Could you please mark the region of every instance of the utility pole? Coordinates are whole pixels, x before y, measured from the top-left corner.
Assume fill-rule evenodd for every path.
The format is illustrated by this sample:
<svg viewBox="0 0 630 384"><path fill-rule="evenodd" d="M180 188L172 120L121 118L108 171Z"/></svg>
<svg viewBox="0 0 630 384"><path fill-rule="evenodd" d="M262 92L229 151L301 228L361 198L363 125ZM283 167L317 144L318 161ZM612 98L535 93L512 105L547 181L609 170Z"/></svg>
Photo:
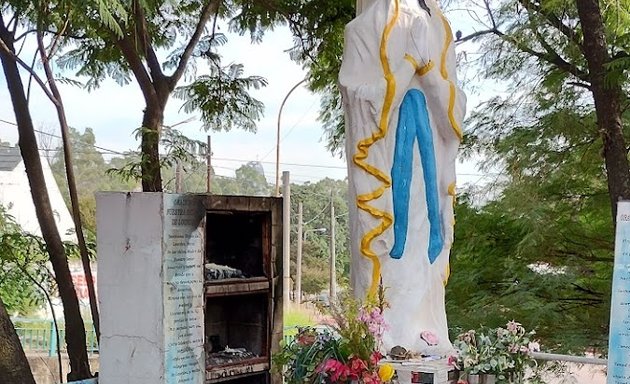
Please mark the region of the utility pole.
<svg viewBox="0 0 630 384"><path fill-rule="evenodd" d="M336 289L336 257L335 234L335 222L334 197L334 193L331 189L330 202L330 279L329 296L329 300L331 304L335 302L337 294Z"/></svg>
<svg viewBox="0 0 630 384"><path fill-rule="evenodd" d="M302 299L301 285L302 269L302 258L303 236L303 206L302 202L298 202L298 213L297 236L297 244L296 267L296 280L295 301L300 308Z"/></svg>
<svg viewBox="0 0 630 384"><path fill-rule="evenodd" d="M282 175L283 185L283 244L282 242L283 250L283 313L287 313L289 309L289 305L290 297L289 298L291 281L290 276L290 179L288 171L284 171Z"/></svg>
<svg viewBox="0 0 630 384"><path fill-rule="evenodd" d="M207 193L211 193L211 177L212 172L211 159L212 155L211 144L211 137L209 134L207 137L207 151L206 155L207 169Z"/></svg>

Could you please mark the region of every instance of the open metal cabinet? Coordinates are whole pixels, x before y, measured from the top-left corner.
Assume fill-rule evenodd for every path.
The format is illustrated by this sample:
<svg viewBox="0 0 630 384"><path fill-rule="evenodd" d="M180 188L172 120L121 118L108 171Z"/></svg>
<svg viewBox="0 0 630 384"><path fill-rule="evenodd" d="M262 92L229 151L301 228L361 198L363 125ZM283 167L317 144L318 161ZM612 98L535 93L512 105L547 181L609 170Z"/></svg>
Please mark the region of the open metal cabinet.
<svg viewBox="0 0 630 384"><path fill-rule="evenodd" d="M278 349L283 330L282 309L282 198L204 195L199 194L127 193L103 193L97 195L97 219L99 270L98 288L101 313L100 383L105 384L206 384L222 382L238 384L259 384L280 383L279 376L271 375L271 356Z"/></svg>

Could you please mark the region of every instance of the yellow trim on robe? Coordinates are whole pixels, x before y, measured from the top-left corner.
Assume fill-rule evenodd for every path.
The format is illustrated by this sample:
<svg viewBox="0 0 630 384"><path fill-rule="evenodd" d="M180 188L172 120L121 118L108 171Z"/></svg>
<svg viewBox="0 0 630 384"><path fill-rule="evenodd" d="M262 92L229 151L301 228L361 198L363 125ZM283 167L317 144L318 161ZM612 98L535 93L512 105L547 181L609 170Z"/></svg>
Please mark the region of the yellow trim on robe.
<svg viewBox="0 0 630 384"><path fill-rule="evenodd" d="M389 213L378 209L368 203L381 197L387 188L391 188L391 179L386 173L367 163L369 149L372 145L386 136L388 129L390 113L395 94L396 82L387 57L387 43L392 30L399 16L399 0L395 0L394 13L383 30L380 46L380 59L386 83L386 91L380 118L378 130L369 137L360 140L357 146L357 152L353 157L353 162L360 168L380 181L382 185L375 190L371 192L357 196L357 207L380 220L380 224L365 234L362 238L360 246L361 253L373 263L372 280L368 293L368 298L372 299L376 297L380 280L381 268L378 256L371 248L372 241L386 231L393 224L393 216Z"/></svg>

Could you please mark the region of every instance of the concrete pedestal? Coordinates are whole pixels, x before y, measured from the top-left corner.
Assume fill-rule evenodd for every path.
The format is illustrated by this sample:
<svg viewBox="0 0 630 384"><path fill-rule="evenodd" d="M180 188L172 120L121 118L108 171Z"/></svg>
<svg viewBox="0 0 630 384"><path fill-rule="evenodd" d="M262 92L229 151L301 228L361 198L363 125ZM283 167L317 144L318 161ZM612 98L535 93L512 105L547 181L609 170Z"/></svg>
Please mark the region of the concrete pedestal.
<svg viewBox="0 0 630 384"><path fill-rule="evenodd" d="M459 376L457 371L449 364L447 359L441 359L439 360L424 361L420 360L395 361L383 361L392 365L396 372L399 384L456 384Z"/></svg>

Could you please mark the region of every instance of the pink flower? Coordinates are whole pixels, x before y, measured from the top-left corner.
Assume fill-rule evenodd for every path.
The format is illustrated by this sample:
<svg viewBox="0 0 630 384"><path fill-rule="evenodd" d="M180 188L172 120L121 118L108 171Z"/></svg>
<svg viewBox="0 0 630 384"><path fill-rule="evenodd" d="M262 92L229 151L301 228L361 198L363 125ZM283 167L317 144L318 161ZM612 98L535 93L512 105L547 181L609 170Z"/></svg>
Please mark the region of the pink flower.
<svg viewBox="0 0 630 384"><path fill-rule="evenodd" d="M380 308L371 308L361 307L357 316L357 320L366 324L369 332L373 336L378 340L380 340L383 334L388 328L386 324L383 316L381 312Z"/></svg>
<svg viewBox="0 0 630 384"><path fill-rule="evenodd" d="M338 368L339 364L342 364L337 360L333 359L329 359L327 360L326 360L321 364L319 366L316 370L316 372L322 373L326 373L327 372L332 371Z"/></svg>
<svg viewBox="0 0 630 384"><path fill-rule="evenodd" d="M350 368L351 373L359 375L361 373L365 371L367 371L368 367L365 361L357 357L353 357L349 362Z"/></svg>
<svg viewBox="0 0 630 384"><path fill-rule="evenodd" d="M474 330L470 330L468 331L462 335L460 335L460 339L469 344L474 340L475 334L476 333Z"/></svg>
<svg viewBox="0 0 630 384"><path fill-rule="evenodd" d="M321 373L327 374L330 378L331 382L335 383L339 381L344 381L349 376L350 372L348 367L339 361L334 359L328 359L316 369L316 372Z"/></svg>
<svg viewBox="0 0 630 384"><path fill-rule="evenodd" d="M374 351L370 356L370 363L372 366L376 366L382 358L383 357L381 353L378 351Z"/></svg>
<svg viewBox="0 0 630 384"><path fill-rule="evenodd" d="M468 384L468 382L466 380L460 379L457 381L457 384Z"/></svg>
<svg viewBox="0 0 630 384"><path fill-rule="evenodd" d="M457 364L458 358L455 356L449 356L448 359L448 365L455 367L457 366Z"/></svg>
<svg viewBox="0 0 630 384"><path fill-rule="evenodd" d="M316 336L312 334L300 334L298 338L297 339L297 343L300 345L305 346L310 345L314 343L316 339Z"/></svg>
<svg viewBox="0 0 630 384"><path fill-rule="evenodd" d="M363 372L362 376L361 376L363 384L380 384L381 382L380 378L379 378L377 373L375 372L370 373L366 371L367 372Z"/></svg>
<svg viewBox="0 0 630 384"><path fill-rule="evenodd" d="M515 353L519 352L519 346L514 344L512 344L508 346L508 352L511 353Z"/></svg>
<svg viewBox="0 0 630 384"><path fill-rule="evenodd" d="M530 342L528 343L528 347L529 351L534 352L539 352L540 350L540 345L539 343L534 341L535 342Z"/></svg>
<svg viewBox="0 0 630 384"><path fill-rule="evenodd" d="M421 339L425 341L429 346L433 346L438 344L439 342L439 337L433 333L429 331L423 331L421 334Z"/></svg>
<svg viewBox="0 0 630 384"><path fill-rule="evenodd" d="M518 332L522 327L520 323L513 321L511 321L507 323L507 330L514 334L518 333Z"/></svg>

